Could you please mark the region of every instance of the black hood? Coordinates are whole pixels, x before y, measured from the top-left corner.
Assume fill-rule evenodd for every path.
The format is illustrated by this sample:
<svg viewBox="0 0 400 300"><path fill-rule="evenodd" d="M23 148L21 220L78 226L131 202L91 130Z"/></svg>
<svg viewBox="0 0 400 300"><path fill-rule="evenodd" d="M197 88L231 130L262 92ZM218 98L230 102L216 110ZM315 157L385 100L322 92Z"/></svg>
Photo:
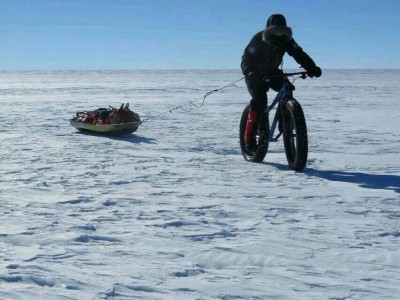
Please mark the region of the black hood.
<svg viewBox="0 0 400 300"><path fill-rule="evenodd" d="M274 25L270 26L262 32L262 40L267 43L271 43L275 45L279 45L283 44L292 39L292 32L291 28L286 26L280 25Z"/></svg>
<svg viewBox="0 0 400 300"><path fill-rule="evenodd" d="M272 14L267 21L266 27L268 28L270 26L275 25L282 26L286 26L286 21L285 17L281 14Z"/></svg>

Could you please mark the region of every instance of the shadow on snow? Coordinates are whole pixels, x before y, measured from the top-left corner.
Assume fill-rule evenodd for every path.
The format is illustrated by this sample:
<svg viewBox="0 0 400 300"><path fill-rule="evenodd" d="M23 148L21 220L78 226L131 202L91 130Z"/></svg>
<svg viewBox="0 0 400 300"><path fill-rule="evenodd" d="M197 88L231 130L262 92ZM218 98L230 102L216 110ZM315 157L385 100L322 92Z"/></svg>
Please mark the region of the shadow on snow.
<svg viewBox="0 0 400 300"><path fill-rule="evenodd" d="M124 141L136 144L142 143L149 144L156 144L155 139L151 138L147 138L142 136L137 136L133 134L125 134L121 135L109 136L110 139L118 140L120 141Z"/></svg>
<svg viewBox="0 0 400 300"><path fill-rule="evenodd" d="M106 134L98 133L86 131L77 131L76 134L79 134L88 135L101 137L106 139L110 139L129 142L135 144L143 143L148 144L156 144L155 139L143 137L144 136L138 136L134 134L128 134L120 133L110 134L112 133Z"/></svg>
<svg viewBox="0 0 400 300"><path fill-rule="evenodd" d="M311 168L306 168L303 172L306 176L322 178L327 180L339 182L352 183L359 185L360 187L372 189L379 189L395 191L396 193L400 193L400 176L396 175L375 174L371 174L360 172L348 172L344 171L324 170L319 170ZM287 165L276 163L265 163L271 165L281 170L289 170L289 167Z"/></svg>
<svg viewBox="0 0 400 300"><path fill-rule="evenodd" d="M321 178L333 181L352 183L358 184L360 187L374 189L380 189L391 190L400 193L400 176L396 175L375 174L371 174L360 172L346 172L342 171L322 170L317 170L310 168L308 168L303 172L307 175Z"/></svg>

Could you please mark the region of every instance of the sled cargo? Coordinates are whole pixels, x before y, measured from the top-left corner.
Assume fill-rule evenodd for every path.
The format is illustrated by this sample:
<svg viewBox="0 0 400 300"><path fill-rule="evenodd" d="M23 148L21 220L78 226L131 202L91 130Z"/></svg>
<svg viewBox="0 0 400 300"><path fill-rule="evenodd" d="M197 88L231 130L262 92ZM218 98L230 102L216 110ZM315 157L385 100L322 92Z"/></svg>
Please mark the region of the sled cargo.
<svg viewBox="0 0 400 300"><path fill-rule="evenodd" d="M80 131L84 131L89 132L105 134L131 133L135 132L138 128L140 124L140 122L133 122L114 124L101 125L95 124L84 123L80 121L75 121L71 118L70 123L72 126Z"/></svg>
<svg viewBox="0 0 400 300"><path fill-rule="evenodd" d="M138 114L129 109L129 102L125 106L123 103L119 109L111 107L109 108L100 108L95 110L78 112L70 121L71 126L81 131L103 134L111 134L132 133L136 131L141 123L142 123Z"/></svg>

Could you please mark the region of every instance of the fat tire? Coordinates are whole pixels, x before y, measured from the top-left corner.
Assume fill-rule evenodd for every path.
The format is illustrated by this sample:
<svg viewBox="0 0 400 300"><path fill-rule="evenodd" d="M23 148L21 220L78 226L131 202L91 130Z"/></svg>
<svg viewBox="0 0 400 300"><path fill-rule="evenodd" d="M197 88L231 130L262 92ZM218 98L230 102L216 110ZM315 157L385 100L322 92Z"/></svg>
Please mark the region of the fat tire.
<svg viewBox="0 0 400 300"><path fill-rule="evenodd" d="M250 105L247 105L243 111L240 122L239 130L239 134L241 151L243 156L246 161L255 162L262 162L267 154L269 142L268 141L269 132L268 115L269 114L265 113L262 119L258 128L257 137L257 149L254 153L250 153L246 150L244 140L244 136Z"/></svg>
<svg viewBox="0 0 400 300"><path fill-rule="evenodd" d="M304 169L307 163L308 151L308 143L307 128L305 119L303 111L301 105L294 99L290 99L285 101L282 108L283 108L284 120L282 125L283 133L283 137L284 145L286 156L290 169L297 171L300 171Z"/></svg>

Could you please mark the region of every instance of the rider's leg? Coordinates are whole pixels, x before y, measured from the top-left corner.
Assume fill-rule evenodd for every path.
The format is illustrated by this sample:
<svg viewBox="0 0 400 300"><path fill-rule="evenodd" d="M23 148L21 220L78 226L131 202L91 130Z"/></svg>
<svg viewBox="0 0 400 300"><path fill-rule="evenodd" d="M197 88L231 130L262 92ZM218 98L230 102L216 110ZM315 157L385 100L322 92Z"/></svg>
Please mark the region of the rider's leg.
<svg viewBox="0 0 400 300"><path fill-rule="evenodd" d="M256 147L256 140L255 138L256 130L259 120L259 114L257 110L250 106L250 107L247 120L246 125L244 136L244 141L246 148L252 148Z"/></svg>
<svg viewBox="0 0 400 300"><path fill-rule="evenodd" d="M250 78L246 78L246 82L248 90L253 99L250 102L250 108L246 125L244 136L244 141L246 148L250 151L254 151L256 147L256 141L255 136L257 131L257 127L260 120L265 109L267 102L267 92L268 88L265 83L260 80L256 81Z"/></svg>

